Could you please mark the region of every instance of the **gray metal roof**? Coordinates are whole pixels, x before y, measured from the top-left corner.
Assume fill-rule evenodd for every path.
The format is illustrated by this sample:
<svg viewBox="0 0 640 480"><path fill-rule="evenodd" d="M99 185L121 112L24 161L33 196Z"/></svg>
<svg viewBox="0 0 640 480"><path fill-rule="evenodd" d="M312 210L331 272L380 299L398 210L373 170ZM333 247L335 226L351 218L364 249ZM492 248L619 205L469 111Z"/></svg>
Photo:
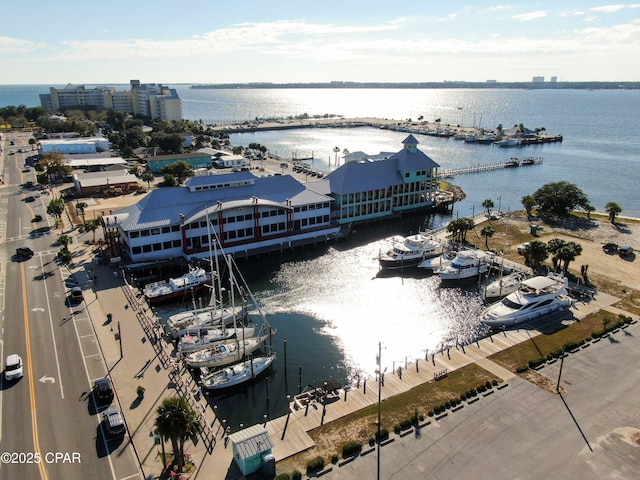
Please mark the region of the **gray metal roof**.
<svg viewBox="0 0 640 480"><path fill-rule="evenodd" d="M416 148L418 141L413 135L408 135L403 142L405 147L397 153L389 154L382 152L375 156L369 156L364 160L355 161L346 163L326 176L322 181L314 183L326 182L324 186L311 186L318 191L324 192L329 191L335 194L341 195L385 188L390 186L404 183L404 173L432 169L440 166L423 152Z"/></svg>
<svg viewBox="0 0 640 480"><path fill-rule="evenodd" d="M274 445L269 434L265 428L260 425L254 425L243 430L234 433L229 436L230 441L235 445L236 451L240 456L241 459L245 459L250 458L272 449Z"/></svg>
<svg viewBox="0 0 640 480"><path fill-rule="evenodd" d="M332 198L309 189L289 175L266 177L256 177L250 172L236 172L223 175L230 183L254 177L255 183L247 185L190 192L189 187L175 187L154 189L137 203L114 212L104 217L107 223L115 222L115 217L125 231L169 225L179 223L181 214L189 218L208 207L216 205L218 201L225 203L250 199L254 196L267 201L283 203L288 199L293 206L304 204L332 201ZM207 176L190 178L190 187L196 182L211 183L211 179L207 180Z"/></svg>

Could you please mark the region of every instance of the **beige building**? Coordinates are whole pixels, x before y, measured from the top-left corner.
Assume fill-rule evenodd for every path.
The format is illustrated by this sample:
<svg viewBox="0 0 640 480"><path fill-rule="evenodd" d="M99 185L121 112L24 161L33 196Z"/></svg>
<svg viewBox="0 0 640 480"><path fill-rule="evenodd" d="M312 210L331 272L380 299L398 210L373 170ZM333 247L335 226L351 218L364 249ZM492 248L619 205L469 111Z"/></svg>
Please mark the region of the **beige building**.
<svg viewBox="0 0 640 480"><path fill-rule="evenodd" d="M57 112L68 109L95 110L107 110L111 109L127 112L155 120L182 121L182 103L175 89L169 88L160 84L143 84L138 80L130 80L130 90L119 91L112 87L102 86L87 88L83 85L76 86L69 84L62 89L50 87L50 94L40 94L41 105L46 111Z"/></svg>

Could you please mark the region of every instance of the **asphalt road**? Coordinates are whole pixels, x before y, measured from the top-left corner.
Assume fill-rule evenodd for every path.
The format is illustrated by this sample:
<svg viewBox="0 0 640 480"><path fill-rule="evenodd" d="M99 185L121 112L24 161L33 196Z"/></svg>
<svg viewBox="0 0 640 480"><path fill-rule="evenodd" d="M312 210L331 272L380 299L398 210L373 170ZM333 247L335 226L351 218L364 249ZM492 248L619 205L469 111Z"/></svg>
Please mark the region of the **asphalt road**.
<svg viewBox="0 0 640 480"><path fill-rule="evenodd" d="M97 406L91 391L93 380L108 374L84 304L69 305L67 270L56 262L55 256L60 247L55 243L60 232L51 230L45 208L50 198L37 196L34 202L23 201L36 192L21 185L28 180L35 181L35 171L23 172L23 166L30 149L24 140L16 140L15 151L21 146L27 152L7 155L4 162L4 187L0 192L0 252L2 256L2 289L1 346L3 362L8 353L18 353L23 357L25 374L22 379L9 383L2 379L0 386L0 453L9 452L0 458L0 475L4 478L38 478L47 479L70 478L137 478L139 471L128 437L108 439L101 424L101 412L107 406ZM36 254L30 260L22 261L15 256L15 248L28 245ZM36 213L44 216L41 222L31 222ZM13 148L5 140L3 156Z"/></svg>

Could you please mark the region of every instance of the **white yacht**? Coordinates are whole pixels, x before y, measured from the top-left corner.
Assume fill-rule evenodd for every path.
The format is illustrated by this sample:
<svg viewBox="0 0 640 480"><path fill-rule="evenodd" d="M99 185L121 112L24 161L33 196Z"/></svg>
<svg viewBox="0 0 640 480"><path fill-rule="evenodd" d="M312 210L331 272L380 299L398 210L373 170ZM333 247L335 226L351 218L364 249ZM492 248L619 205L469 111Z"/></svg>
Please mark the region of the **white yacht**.
<svg viewBox="0 0 640 480"><path fill-rule="evenodd" d="M441 245L432 236L425 233L419 233L406 237L394 238L392 247L387 253L379 255L379 263L381 268L386 269L395 269L416 266L425 259L435 257L439 255L441 251Z"/></svg>
<svg viewBox="0 0 640 480"><path fill-rule="evenodd" d="M450 265L438 269L433 273L437 273L443 281L448 280L460 280L475 277L488 271L489 263L491 255L483 251L477 250L464 250L457 253Z"/></svg>
<svg viewBox="0 0 640 480"><path fill-rule="evenodd" d="M484 297L485 301L489 300L502 298L515 291L520 287L522 282L527 278L527 273L516 271L506 276L502 276L485 286L484 291Z"/></svg>
<svg viewBox="0 0 640 480"><path fill-rule="evenodd" d="M454 260L456 256L456 252L446 252L438 256L426 259L421 262L417 265L419 269L420 268L427 270L434 271L440 268L448 266Z"/></svg>
<svg viewBox="0 0 640 480"><path fill-rule="evenodd" d="M191 292L203 289L206 285L211 283L212 275L203 268L200 267L196 268L191 268L188 272L181 276L164 281L155 282L145 285L143 291L144 295L151 304L153 304L179 297Z"/></svg>
<svg viewBox="0 0 640 480"><path fill-rule="evenodd" d="M486 308L481 315L481 322L493 328L507 327L524 323L555 311L566 309L571 306L572 301L567 292L568 281L566 277L554 273L547 276L538 276L522 281L520 288L500 301Z"/></svg>

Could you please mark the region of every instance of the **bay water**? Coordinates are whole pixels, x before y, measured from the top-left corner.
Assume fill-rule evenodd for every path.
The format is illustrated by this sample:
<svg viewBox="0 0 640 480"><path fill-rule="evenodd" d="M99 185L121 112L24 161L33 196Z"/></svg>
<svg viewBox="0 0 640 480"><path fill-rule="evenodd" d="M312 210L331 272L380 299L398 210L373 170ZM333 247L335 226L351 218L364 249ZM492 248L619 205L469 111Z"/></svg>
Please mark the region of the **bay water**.
<svg viewBox="0 0 640 480"><path fill-rule="evenodd" d="M383 341L382 364L391 370L445 346L470 341L483 333L477 318L482 306L475 281L460 286L441 284L438 277L412 270L391 274L380 274L376 255L389 247L389 237L436 227L452 218L434 215L407 217L399 221L357 227L354 236L335 243L238 261L239 266L272 326L278 331L273 340L278 359L266 377L251 386L211 397L210 402L233 429L286 413L288 398L301 388L330 378L352 385L375 372L378 342ZM502 211L523 209L519 200L546 183L567 180L581 188L599 213L610 200L619 203L625 216L640 217L640 192L636 184L640 167L640 136L635 122L640 106L640 90L631 90L316 89L190 89L188 85L174 85L183 101L184 118L212 123L226 123L263 118L334 114L349 118L368 117L435 121L438 117L445 124L493 128L499 124L506 128L521 124L530 129L544 128L547 134L563 134L563 142L512 149L465 143L457 140L416 135L421 149L445 169L504 161L511 157L543 157L543 164L459 176L450 180L464 189L468 197L454 206L453 218L480 212L483 199L492 199ZM372 128L316 128L230 135L232 145L246 145L256 141L284 159L314 156L313 167L329 172L345 150L371 153L400 151L406 133ZM0 86L0 105L39 105L37 93L48 93L48 86ZM184 307L175 305L158 310L163 318Z"/></svg>

